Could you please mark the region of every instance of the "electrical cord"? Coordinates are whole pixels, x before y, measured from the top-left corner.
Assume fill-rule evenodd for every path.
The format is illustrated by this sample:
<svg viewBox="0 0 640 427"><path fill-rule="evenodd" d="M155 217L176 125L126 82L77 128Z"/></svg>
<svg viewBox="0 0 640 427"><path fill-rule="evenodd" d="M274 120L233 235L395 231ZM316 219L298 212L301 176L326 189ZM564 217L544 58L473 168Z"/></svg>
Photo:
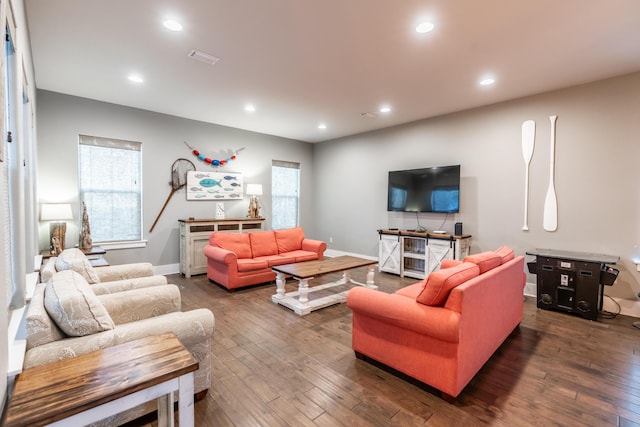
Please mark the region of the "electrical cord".
<svg viewBox="0 0 640 427"><path fill-rule="evenodd" d="M603 319L613 319L617 317L621 312L621 307L617 301L610 296L605 294L604 296L608 298L616 305L618 309L616 313L610 312L606 310L602 310L600 313Z"/></svg>
<svg viewBox="0 0 640 427"><path fill-rule="evenodd" d="M438 229L439 230L443 230L444 224L446 223L448 216L448 212L447 214L446 212L445 217L441 225Z"/></svg>

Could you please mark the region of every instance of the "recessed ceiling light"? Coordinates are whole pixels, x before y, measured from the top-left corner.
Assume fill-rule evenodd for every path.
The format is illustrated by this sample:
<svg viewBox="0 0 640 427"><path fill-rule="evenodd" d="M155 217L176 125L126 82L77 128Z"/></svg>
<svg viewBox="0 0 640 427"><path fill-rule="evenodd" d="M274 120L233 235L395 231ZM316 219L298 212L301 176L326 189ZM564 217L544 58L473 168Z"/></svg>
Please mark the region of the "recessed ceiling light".
<svg viewBox="0 0 640 427"><path fill-rule="evenodd" d="M482 86L489 86L494 84L496 79L489 77L481 80L480 80L479 84Z"/></svg>
<svg viewBox="0 0 640 427"><path fill-rule="evenodd" d="M388 106L383 106L379 108L379 112L384 113L389 113L391 110L392 109Z"/></svg>
<svg viewBox="0 0 640 427"><path fill-rule="evenodd" d="M165 20L163 23L164 27L168 29L175 32L182 31L183 27L180 23L174 20Z"/></svg>
<svg viewBox="0 0 640 427"><path fill-rule="evenodd" d="M323 130L327 128L326 124L325 123L321 123L318 125L318 129Z"/></svg>
<svg viewBox="0 0 640 427"><path fill-rule="evenodd" d="M144 80L140 75L134 74L130 74L128 77L129 80L135 83L143 83L144 81Z"/></svg>
<svg viewBox="0 0 640 427"><path fill-rule="evenodd" d="M434 28L434 24L430 22L423 22L419 24L418 24L415 29L417 33L427 33L433 30Z"/></svg>
<svg viewBox="0 0 640 427"><path fill-rule="evenodd" d="M251 104L247 104L244 108L245 111L250 112L255 112L255 106Z"/></svg>

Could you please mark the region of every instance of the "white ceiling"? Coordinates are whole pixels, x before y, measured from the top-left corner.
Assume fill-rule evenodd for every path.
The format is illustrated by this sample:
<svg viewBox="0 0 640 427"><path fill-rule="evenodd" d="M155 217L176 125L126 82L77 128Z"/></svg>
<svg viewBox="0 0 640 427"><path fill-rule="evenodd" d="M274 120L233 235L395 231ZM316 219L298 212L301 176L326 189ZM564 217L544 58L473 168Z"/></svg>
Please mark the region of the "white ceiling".
<svg viewBox="0 0 640 427"><path fill-rule="evenodd" d="M640 0L432 0L109 0L25 0L38 88L309 142L318 142L556 89L640 70ZM193 48L221 58L213 67L186 57ZM161 23L167 18L179 19L185 29L178 33L167 31ZM436 24L431 34L417 34L413 28L424 18ZM492 87L479 87L478 80L490 73L497 81ZM132 71L144 77L144 84L134 84L126 79ZM394 109L388 115L377 112L383 103ZM256 112L244 112L246 103L255 104ZM361 116L367 112L377 113L377 117ZM328 127L323 131L316 126L322 122Z"/></svg>

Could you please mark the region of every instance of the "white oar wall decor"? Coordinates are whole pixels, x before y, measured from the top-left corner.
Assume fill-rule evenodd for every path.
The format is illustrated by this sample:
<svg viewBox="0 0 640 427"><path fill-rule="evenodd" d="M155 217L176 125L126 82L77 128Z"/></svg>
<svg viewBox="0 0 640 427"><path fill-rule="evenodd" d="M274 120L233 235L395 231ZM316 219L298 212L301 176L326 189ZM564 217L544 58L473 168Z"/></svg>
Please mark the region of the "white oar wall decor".
<svg viewBox="0 0 640 427"><path fill-rule="evenodd" d="M524 224L522 228L523 231L528 231L528 201L529 179L529 165L533 155L535 136L535 121L531 120L526 120L522 125L522 151L525 164L525 185L524 208Z"/></svg>
<svg viewBox="0 0 640 427"><path fill-rule="evenodd" d="M556 143L555 138L556 122L557 116L554 115L549 117L551 125L550 152L550 167L549 184L544 204L543 225L544 230L551 232L557 230L557 201L554 182L555 156L555 147Z"/></svg>

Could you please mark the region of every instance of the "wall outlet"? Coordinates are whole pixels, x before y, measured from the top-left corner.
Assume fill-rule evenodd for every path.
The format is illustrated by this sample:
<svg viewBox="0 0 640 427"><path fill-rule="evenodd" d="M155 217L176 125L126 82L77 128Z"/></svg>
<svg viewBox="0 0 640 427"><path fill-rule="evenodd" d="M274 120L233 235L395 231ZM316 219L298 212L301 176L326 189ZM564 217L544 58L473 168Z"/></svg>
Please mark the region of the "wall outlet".
<svg viewBox="0 0 640 427"><path fill-rule="evenodd" d="M329 237L329 243L333 243L333 237Z"/></svg>

